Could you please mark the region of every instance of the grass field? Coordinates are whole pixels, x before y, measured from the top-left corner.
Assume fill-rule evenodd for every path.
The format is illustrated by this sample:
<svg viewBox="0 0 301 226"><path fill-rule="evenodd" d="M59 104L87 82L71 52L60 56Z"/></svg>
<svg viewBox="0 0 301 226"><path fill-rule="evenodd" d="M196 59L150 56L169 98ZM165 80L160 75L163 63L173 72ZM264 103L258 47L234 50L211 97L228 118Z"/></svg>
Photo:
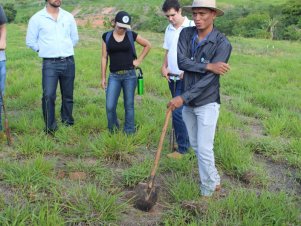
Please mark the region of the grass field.
<svg viewBox="0 0 301 226"><path fill-rule="evenodd" d="M147 181L160 135L167 103L170 97L169 91L166 83L159 73L164 53L161 47L164 34L143 32L138 33L151 41L153 48L142 65L145 81L146 93L142 96L136 96L136 123L139 129L135 136L125 136L122 132L111 136L106 130L105 93L100 88L100 50L102 29L95 29L88 26L80 27L80 41L76 49L76 70L74 115L76 122L72 128L61 125L54 138L44 136L41 106L41 61L34 52L25 47L26 24L10 24L8 28L6 104L14 142L12 147L2 144L0 148L0 225L167 225L301 225L301 199L301 79L299 75L301 68L301 43L295 42L260 40L229 37L234 49L230 60L231 72L221 78L222 104L215 144L215 151L217 166L222 176L222 185L226 191L205 202L199 197L197 161L192 152L179 161L167 159L166 154L170 152L166 138L156 183L161 187L158 203L149 214L132 208L133 191L138 182ZM124 118L122 97L119 99L118 116L123 124ZM59 120L60 95L58 91L57 106L57 117ZM85 1L94 4L98 1Z"/></svg>

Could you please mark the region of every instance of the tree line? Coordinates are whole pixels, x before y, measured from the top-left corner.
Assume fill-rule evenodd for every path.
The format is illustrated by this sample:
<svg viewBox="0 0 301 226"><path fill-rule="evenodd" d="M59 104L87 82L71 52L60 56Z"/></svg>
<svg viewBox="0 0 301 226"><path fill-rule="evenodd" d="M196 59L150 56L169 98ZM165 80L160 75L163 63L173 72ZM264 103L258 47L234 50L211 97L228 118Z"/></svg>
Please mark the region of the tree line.
<svg viewBox="0 0 301 226"><path fill-rule="evenodd" d="M279 5L269 5L261 3L246 5L239 5L231 7L225 10L225 16L216 19L215 24L217 28L228 36L238 36L250 38L261 38L277 40L301 40L301 0L291 0ZM135 12L131 13L133 18L133 28L141 30L157 32L164 32L167 25L167 21L162 14L159 6L157 7L149 7L145 13ZM12 3L8 3L3 5L9 23L15 22L17 11ZM186 0L181 2L184 5L189 5L191 1ZM192 16L185 13L190 17ZM25 22L24 20L19 22Z"/></svg>

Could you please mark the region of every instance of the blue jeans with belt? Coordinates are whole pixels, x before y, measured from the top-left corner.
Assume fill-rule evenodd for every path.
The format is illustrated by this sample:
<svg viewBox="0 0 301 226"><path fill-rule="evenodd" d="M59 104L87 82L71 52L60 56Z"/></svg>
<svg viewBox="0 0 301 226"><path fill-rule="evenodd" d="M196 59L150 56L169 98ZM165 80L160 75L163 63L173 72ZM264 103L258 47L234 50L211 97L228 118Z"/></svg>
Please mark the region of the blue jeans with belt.
<svg viewBox="0 0 301 226"><path fill-rule="evenodd" d="M0 61L0 93L1 91L3 96L4 94L5 87L6 73L6 61ZM4 130L3 129L2 124L1 114L2 110L2 100L0 96L0 131Z"/></svg>
<svg viewBox="0 0 301 226"><path fill-rule="evenodd" d="M172 119L173 125L175 132L176 141L178 145L178 152L182 154L184 154L187 152L190 145L189 140L188 133L184 122L182 118L182 114L183 106L181 106L173 111L172 114ZM183 81L181 80L171 80L169 83L169 88L173 98L174 97L178 96L181 94L182 86Z"/></svg>
<svg viewBox="0 0 301 226"><path fill-rule="evenodd" d="M137 79L135 69L131 70L126 70L121 73L117 73L111 72L108 79L108 84L106 94L106 109L108 124L108 128L112 133L115 129L119 129L119 122L118 122L116 110L119 96L122 88L123 92L124 106L125 113L124 132L127 134L132 134L136 131L135 127L134 116L134 99L135 91L137 84Z"/></svg>
<svg viewBox="0 0 301 226"><path fill-rule="evenodd" d="M73 56L63 58L43 58L42 77L42 85L43 91L42 104L43 114L46 130L50 132L57 130L57 125L55 117L55 110L56 90L59 81L62 100L61 109L61 119L63 124L70 125L74 125L74 120L72 115L73 107L73 96L75 73L75 65Z"/></svg>

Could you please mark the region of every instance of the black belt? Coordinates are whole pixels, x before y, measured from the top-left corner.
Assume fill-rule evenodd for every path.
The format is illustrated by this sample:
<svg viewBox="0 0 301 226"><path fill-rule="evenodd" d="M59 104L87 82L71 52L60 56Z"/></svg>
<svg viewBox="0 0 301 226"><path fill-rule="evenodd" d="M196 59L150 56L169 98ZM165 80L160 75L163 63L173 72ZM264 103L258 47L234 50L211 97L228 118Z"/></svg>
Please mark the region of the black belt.
<svg viewBox="0 0 301 226"><path fill-rule="evenodd" d="M67 56L69 57L64 57L50 58L43 58L43 60L58 61L65 61L69 59L73 59L73 56Z"/></svg>
<svg viewBox="0 0 301 226"><path fill-rule="evenodd" d="M180 75L178 74L168 73L168 76L180 77Z"/></svg>
<svg viewBox="0 0 301 226"><path fill-rule="evenodd" d="M134 70L132 69L128 69L130 70L126 70L112 71L111 73L119 75L123 75L129 73L127 72Z"/></svg>

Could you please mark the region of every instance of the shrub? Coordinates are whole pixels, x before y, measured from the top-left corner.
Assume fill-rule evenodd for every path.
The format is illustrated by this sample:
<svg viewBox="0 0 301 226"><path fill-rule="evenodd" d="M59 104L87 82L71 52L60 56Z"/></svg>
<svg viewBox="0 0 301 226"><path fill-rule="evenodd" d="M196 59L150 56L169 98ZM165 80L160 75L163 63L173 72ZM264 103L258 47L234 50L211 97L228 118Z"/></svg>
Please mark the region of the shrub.
<svg viewBox="0 0 301 226"><path fill-rule="evenodd" d="M8 23L9 23L14 21L17 13L17 10L15 10L14 5L15 4L8 3L4 5L3 8L5 12L7 19Z"/></svg>
<svg viewBox="0 0 301 226"><path fill-rule="evenodd" d="M247 37L264 38L268 38L269 35L267 31L268 31L269 24L270 18L268 14L266 14L252 13L247 16L236 21L236 25L233 30L233 34L239 36Z"/></svg>

